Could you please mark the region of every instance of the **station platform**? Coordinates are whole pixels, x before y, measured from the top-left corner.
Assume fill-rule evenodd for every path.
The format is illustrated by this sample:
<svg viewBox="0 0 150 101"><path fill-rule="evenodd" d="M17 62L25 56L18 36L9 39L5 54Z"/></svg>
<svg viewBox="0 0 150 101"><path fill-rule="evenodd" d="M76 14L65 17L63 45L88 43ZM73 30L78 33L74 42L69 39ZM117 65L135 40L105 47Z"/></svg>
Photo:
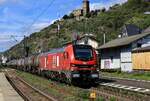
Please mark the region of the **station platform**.
<svg viewBox="0 0 150 101"><path fill-rule="evenodd" d="M4 73L0 73L0 101L24 101L20 95L15 91L6 78Z"/></svg>

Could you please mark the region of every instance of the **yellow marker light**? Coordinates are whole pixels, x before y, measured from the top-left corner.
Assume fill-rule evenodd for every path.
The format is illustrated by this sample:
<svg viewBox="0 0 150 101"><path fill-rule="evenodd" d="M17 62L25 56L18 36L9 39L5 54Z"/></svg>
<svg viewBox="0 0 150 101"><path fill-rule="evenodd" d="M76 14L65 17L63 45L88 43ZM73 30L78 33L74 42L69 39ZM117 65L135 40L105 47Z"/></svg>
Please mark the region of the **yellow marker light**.
<svg viewBox="0 0 150 101"><path fill-rule="evenodd" d="M91 93L90 94L90 98L92 99L96 99L96 94L97 93L93 92Z"/></svg>

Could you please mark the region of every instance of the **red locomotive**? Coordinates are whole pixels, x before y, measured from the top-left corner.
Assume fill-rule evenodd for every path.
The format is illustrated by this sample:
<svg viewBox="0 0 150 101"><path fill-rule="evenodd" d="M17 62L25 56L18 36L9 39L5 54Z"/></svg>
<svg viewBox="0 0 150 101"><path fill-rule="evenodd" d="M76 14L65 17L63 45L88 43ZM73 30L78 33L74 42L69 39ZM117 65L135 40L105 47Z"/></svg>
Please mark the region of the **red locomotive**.
<svg viewBox="0 0 150 101"><path fill-rule="evenodd" d="M22 69L22 70L31 72L36 73L43 74L52 79L55 79L67 82L68 83L76 83L80 82L85 83L95 83L95 82L99 77L97 70L96 52L95 51L91 46L87 45L77 45L71 44L62 48L56 49L54 49L48 52L35 55L23 59L13 60L8 63L8 65L12 65L12 66L16 65L18 69Z"/></svg>

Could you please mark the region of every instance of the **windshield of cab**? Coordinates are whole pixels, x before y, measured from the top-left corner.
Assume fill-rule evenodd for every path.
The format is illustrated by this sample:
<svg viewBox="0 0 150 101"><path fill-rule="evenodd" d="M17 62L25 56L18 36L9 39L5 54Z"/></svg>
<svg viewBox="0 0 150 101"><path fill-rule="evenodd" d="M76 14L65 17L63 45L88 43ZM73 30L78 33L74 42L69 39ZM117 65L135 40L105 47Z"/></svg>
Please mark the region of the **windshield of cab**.
<svg viewBox="0 0 150 101"><path fill-rule="evenodd" d="M86 60L84 61L88 60L91 60L93 57L92 48L87 46L85 46L81 45L83 46L78 46L74 47L74 51L75 57L77 60Z"/></svg>

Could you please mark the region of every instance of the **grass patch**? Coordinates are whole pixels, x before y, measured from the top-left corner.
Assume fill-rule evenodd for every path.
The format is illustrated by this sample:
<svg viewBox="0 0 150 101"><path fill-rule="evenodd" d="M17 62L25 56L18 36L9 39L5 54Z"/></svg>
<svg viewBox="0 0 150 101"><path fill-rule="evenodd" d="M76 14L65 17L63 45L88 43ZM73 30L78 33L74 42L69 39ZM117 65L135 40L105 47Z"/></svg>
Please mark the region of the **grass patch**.
<svg viewBox="0 0 150 101"><path fill-rule="evenodd" d="M50 84L51 82L50 81L37 76L27 73L19 71L17 71L17 75L24 79L26 81L30 84L42 90L46 89L46 91L56 97L60 95L58 91L52 88Z"/></svg>
<svg viewBox="0 0 150 101"><path fill-rule="evenodd" d="M89 99L90 92L86 90L86 91L83 90L82 92L81 90L78 96L84 99Z"/></svg>
<svg viewBox="0 0 150 101"><path fill-rule="evenodd" d="M99 97L95 100L98 101L106 101L104 98L100 97Z"/></svg>
<svg viewBox="0 0 150 101"><path fill-rule="evenodd" d="M66 101L89 101L90 91L76 87L72 86L68 86L68 85L62 83L58 83L58 84L50 80L48 80L44 78L28 73L20 71L18 71L16 72L18 76L19 76L29 83L29 84L33 85L33 86L38 88L53 96L60 99L57 100ZM95 100L98 101L106 101L104 100Z"/></svg>
<svg viewBox="0 0 150 101"><path fill-rule="evenodd" d="M150 72L144 72L134 73L130 73L116 72L111 72L113 73L106 72L102 72L102 75L106 76L115 77L128 78L133 79L146 80L150 81Z"/></svg>
<svg viewBox="0 0 150 101"><path fill-rule="evenodd" d="M115 97L111 97L110 100L111 101L116 101L116 98Z"/></svg>

